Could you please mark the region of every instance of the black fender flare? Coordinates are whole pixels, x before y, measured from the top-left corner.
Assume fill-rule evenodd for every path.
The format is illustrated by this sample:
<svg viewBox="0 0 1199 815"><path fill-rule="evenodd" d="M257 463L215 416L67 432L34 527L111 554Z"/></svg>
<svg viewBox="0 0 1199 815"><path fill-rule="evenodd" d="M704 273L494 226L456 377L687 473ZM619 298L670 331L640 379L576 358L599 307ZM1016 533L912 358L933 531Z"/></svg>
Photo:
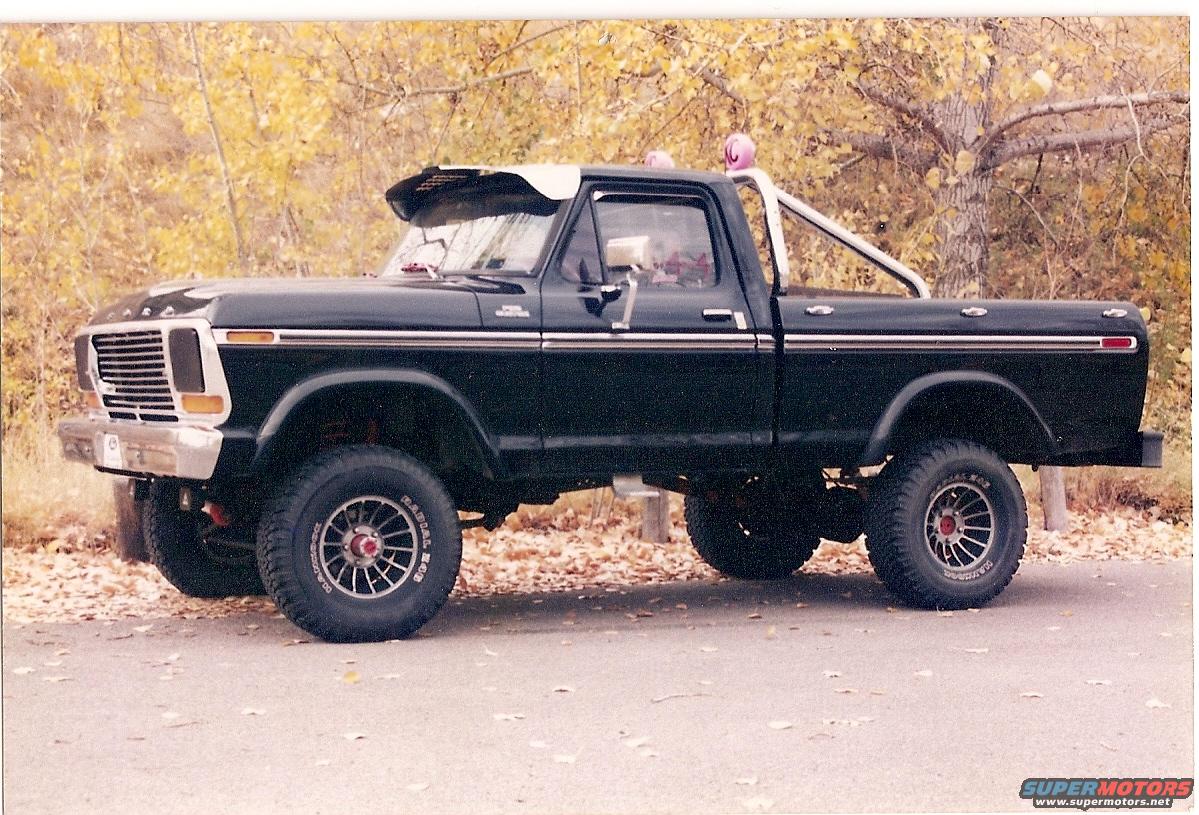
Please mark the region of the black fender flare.
<svg viewBox="0 0 1199 815"><path fill-rule="evenodd" d="M487 470L498 477L504 472L496 442L486 430L482 420L465 396L445 380L423 371L406 369L353 369L323 373L298 382L286 391L273 406L257 433L256 446L252 467L257 470L271 456L276 436L290 418L310 400L332 389L355 385L409 386L432 393L451 406L457 416L470 430Z"/></svg>
<svg viewBox="0 0 1199 815"><path fill-rule="evenodd" d="M951 371L928 374L912 381L899 391L884 411L876 423L860 459L859 466L873 466L885 462L892 433L908 408L915 400L936 390L962 385L985 385L999 388L1012 396L1029 412L1043 436L1043 440L1051 452L1059 447L1056 438L1033 403L1021 389L1009 381L996 375L979 371Z"/></svg>

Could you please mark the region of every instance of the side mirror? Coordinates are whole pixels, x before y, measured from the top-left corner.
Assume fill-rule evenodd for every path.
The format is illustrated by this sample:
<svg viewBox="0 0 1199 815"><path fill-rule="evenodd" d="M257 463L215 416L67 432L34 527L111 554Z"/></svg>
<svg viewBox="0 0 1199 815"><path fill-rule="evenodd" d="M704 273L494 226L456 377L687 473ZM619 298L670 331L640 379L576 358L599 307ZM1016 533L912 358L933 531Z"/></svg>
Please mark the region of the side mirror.
<svg viewBox="0 0 1199 815"><path fill-rule="evenodd" d="M650 265L649 256L649 245L650 239L648 235L641 235L609 239L605 245L605 263L610 270L623 269L629 270L636 269L644 269Z"/></svg>

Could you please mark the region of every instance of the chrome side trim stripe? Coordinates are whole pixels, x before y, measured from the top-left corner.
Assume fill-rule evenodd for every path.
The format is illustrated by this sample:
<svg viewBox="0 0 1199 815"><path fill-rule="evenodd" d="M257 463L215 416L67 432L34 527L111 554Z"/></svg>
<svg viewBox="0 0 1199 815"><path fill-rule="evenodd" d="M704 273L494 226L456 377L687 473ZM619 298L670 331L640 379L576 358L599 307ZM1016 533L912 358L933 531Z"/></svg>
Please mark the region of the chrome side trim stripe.
<svg viewBox="0 0 1199 815"><path fill-rule="evenodd" d="M772 351L775 340L768 333L711 333L555 332L481 331L293 329L217 329L213 332L218 345L237 347L336 347L476 350L481 349L504 350L587 351L591 350ZM883 351L995 352L1000 351L1134 353L1139 349L1136 337L1000 335L787 334L784 338L784 350L826 352ZM228 341L230 331L273 333L275 342L258 344Z"/></svg>
<svg viewBox="0 0 1199 815"><path fill-rule="evenodd" d="M784 338L784 347L786 351L936 351L990 352L995 351L1078 352L1134 353L1138 347L1136 337L1121 337L1117 339L1130 343L1121 347L1105 347L1105 337L1097 336L967 335L869 335L787 334Z"/></svg>
<svg viewBox="0 0 1199 815"><path fill-rule="evenodd" d="M754 334L689 334L608 332L592 333L551 333L545 333L541 347L545 350L712 350L755 350L758 340Z"/></svg>

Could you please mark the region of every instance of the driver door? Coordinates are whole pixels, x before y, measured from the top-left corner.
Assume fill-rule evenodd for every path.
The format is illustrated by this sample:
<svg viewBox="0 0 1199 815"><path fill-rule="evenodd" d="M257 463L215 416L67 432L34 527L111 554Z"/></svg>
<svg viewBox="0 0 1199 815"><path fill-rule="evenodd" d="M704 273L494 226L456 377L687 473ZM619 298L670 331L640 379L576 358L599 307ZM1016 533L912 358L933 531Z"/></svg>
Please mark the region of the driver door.
<svg viewBox="0 0 1199 815"><path fill-rule="evenodd" d="M572 221L558 254L550 260L542 285L543 367L543 470L593 474L666 472L683 473L695 465L711 469L715 460L732 468L760 461L770 443L769 351L757 351L756 329L727 246L715 203L701 186L613 184L591 184L575 202ZM611 267L617 256L604 250L631 243L643 249L636 266Z"/></svg>

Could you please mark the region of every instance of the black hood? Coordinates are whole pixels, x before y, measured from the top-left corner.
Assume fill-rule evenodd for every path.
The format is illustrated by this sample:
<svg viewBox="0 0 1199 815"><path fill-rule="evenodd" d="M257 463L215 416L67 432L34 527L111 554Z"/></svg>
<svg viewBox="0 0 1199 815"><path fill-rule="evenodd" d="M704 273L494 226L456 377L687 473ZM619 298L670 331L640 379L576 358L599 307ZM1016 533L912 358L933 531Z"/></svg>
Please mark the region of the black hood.
<svg viewBox="0 0 1199 815"><path fill-rule="evenodd" d="M394 278L260 278L177 281L146 288L97 311L91 325L183 317L203 317L219 328L345 328L366 329L479 328L482 324L476 293L520 294L536 283L533 279L465 276L437 279L414 275Z"/></svg>

